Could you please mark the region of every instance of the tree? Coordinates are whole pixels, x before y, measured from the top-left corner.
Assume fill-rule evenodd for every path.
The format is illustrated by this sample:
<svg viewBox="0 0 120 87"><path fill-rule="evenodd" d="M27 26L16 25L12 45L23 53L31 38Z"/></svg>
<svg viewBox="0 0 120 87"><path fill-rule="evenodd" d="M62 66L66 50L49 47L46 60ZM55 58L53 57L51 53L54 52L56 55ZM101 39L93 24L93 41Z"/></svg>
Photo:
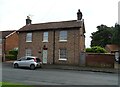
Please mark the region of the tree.
<svg viewBox="0 0 120 87"><path fill-rule="evenodd" d="M113 33L113 28L112 27L108 27L105 25L99 25L101 26L97 26L97 31L92 33L91 39L92 39L91 43L91 47L95 46L99 46L104 47L107 45L105 44L111 44L111 39L113 34L112 31Z"/></svg>
<svg viewBox="0 0 120 87"><path fill-rule="evenodd" d="M120 45L120 25L119 24L115 24L114 31L113 29L113 33L112 42L111 40L112 44Z"/></svg>

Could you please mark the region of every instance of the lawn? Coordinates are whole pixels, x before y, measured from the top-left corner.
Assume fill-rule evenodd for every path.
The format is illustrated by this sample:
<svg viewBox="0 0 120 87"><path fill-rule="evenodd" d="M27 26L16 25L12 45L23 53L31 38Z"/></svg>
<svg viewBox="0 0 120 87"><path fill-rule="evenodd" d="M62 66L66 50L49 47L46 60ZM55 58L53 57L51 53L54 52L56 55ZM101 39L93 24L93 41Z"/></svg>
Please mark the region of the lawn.
<svg viewBox="0 0 120 87"><path fill-rule="evenodd" d="M21 84L14 83L6 82L0 82L0 86L2 87L31 87L33 86L29 86ZM3 86L1 86L1 85L2 85Z"/></svg>

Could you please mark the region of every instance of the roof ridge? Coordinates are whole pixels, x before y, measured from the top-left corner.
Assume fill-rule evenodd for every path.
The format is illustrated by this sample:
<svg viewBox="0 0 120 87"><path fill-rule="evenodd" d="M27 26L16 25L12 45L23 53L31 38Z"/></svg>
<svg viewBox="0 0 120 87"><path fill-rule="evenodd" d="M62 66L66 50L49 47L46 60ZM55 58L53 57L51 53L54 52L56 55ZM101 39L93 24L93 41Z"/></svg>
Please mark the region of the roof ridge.
<svg viewBox="0 0 120 87"><path fill-rule="evenodd" d="M14 31L6 36L5 38L7 38L15 33L17 30Z"/></svg>
<svg viewBox="0 0 120 87"><path fill-rule="evenodd" d="M77 21L76 22L78 21L76 20L70 20L66 21L61 21L49 22L38 23L32 24L30 25L36 25L43 24L56 23L69 22Z"/></svg>
<svg viewBox="0 0 120 87"><path fill-rule="evenodd" d="M66 21L60 21L52 22L38 23L27 25L24 26L18 30L18 32L23 31L34 31L39 30L52 29L59 29L63 28L61 29L66 28L74 28L83 27L83 21L81 20L82 21L74 20L70 20Z"/></svg>

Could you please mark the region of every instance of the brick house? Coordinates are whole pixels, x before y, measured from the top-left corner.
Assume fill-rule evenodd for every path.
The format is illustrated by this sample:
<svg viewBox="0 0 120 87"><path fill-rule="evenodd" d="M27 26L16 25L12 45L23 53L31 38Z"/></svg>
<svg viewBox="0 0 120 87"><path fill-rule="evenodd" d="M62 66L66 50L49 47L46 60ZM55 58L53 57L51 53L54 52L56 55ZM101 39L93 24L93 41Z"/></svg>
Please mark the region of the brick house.
<svg viewBox="0 0 120 87"><path fill-rule="evenodd" d="M13 49L17 47L18 47L18 35L15 30L10 30L12 31L0 31L0 46L1 56L0 57L2 61L5 61L5 56L8 52L8 51Z"/></svg>
<svg viewBox="0 0 120 87"><path fill-rule="evenodd" d="M23 56L37 56L41 59L44 64L62 64L75 65L79 65L80 61L80 53L85 51L85 33L84 20L81 20L79 16L78 15L78 20L63 21L57 22L40 23L38 24L31 24L31 20L28 16L26 20L26 25L22 27L22 28L17 31L19 34L19 47L18 58L19 58Z"/></svg>

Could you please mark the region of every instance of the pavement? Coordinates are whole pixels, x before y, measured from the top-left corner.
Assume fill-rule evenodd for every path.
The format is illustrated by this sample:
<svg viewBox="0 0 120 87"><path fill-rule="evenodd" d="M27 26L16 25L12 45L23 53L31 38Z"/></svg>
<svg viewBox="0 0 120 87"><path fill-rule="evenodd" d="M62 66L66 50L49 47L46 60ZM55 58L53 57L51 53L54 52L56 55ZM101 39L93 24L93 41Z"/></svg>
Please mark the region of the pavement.
<svg viewBox="0 0 120 87"><path fill-rule="evenodd" d="M44 64L43 66L42 64L42 69L58 69L67 70L71 70L84 71L98 72L109 73L116 73L120 72L120 69L118 68L100 68L92 67L80 66L66 65L50 64ZM14 62L12 61L7 61L3 63L7 64L11 64L10 65ZM120 67L120 64L116 64L115 66Z"/></svg>
<svg viewBox="0 0 120 87"><path fill-rule="evenodd" d="M119 69L111 68L103 68L89 67L78 66L64 65L43 65L42 68L45 69L43 68L48 69L58 69L67 70L71 70L84 71L88 71L97 72L110 73L118 73Z"/></svg>

